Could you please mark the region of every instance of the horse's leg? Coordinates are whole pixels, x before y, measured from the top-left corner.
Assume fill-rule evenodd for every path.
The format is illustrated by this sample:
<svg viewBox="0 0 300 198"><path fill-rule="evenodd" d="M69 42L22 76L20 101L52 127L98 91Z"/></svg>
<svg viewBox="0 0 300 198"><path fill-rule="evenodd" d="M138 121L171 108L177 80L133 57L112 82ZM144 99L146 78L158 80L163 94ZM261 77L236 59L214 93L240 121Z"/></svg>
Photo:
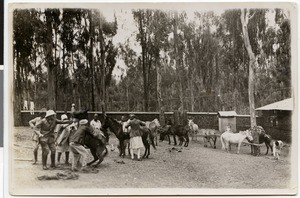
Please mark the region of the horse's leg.
<svg viewBox="0 0 300 198"><path fill-rule="evenodd" d="M96 153L99 160L97 164L94 166L96 167L104 160L104 156L108 153L104 153L103 155L103 151L107 149L104 147L105 148L98 147L97 152L98 153Z"/></svg>
<svg viewBox="0 0 300 198"><path fill-rule="evenodd" d="M237 154L239 154L241 143L240 141L237 146Z"/></svg>
<svg viewBox="0 0 300 198"><path fill-rule="evenodd" d="M213 141L211 137L209 137L209 142L212 148L213 148L213 145L211 141Z"/></svg>
<svg viewBox="0 0 300 198"><path fill-rule="evenodd" d="M186 140L185 147L188 147L189 143L189 137L187 133L186 136Z"/></svg>
<svg viewBox="0 0 300 198"><path fill-rule="evenodd" d="M267 142L265 140L265 143L267 150L265 154L266 156L268 154L269 148Z"/></svg>
<svg viewBox="0 0 300 198"><path fill-rule="evenodd" d="M216 149L216 144L217 136L215 136L213 140L214 144L214 149Z"/></svg>
<svg viewBox="0 0 300 198"><path fill-rule="evenodd" d="M174 142L174 146L178 145L177 144L176 137L175 133L173 136Z"/></svg>
<svg viewBox="0 0 300 198"><path fill-rule="evenodd" d="M147 159L149 157L150 153L150 144L148 144L148 153L146 157Z"/></svg>
<svg viewBox="0 0 300 198"><path fill-rule="evenodd" d="M129 156L131 156L130 147L130 143L128 141L127 147Z"/></svg>
<svg viewBox="0 0 300 198"><path fill-rule="evenodd" d="M90 149L92 156L93 154L94 160L90 161L92 162L87 163L87 166L89 166L94 163L94 162L98 160L98 155L97 157L96 150L94 149Z"/></svg>
<svg viewBox="0 0 300 198"><path fill-rule="evenodd" d="M120 151L119 152L119 156L123 155L122 154L123 144L123 140L119 140L119 147Z"/></svg>

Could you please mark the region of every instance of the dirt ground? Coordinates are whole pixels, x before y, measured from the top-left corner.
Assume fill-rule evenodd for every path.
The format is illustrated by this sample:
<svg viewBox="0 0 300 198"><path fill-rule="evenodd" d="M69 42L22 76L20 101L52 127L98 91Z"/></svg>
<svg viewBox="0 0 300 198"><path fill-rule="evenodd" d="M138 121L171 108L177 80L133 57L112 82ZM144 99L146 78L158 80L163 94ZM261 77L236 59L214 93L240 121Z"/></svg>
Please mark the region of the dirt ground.
<svg viewBox="0 0 300 198"><path fill-rule="evenodd" d="M71 167L58 164L59 169L42 170L41 159L41 149L39 150L38 165L32 165L32 161L33 156L32 152L31 129L28 127L16 127L14 133L13 153L10 154L13 163L11 167L13 171L12 179L13 189L19 192L33 187L40 188L67 188L71 186L73 188L87 188L91 187L98 188L236 188L241 188L245 189L255 188L282 189L290 187L291 169L289 146L283 148L280 161L274 161L270 153L267 157L264 155L266 148L262 146L262 155L258 157L250 156L250 146L242 146L240 155L235 153L237 147L233 146L231 153L227 153L221 149L221 142L217 139L217 148L214 149L209 146L205 148L202 141L192 141L187 148L175 147L165 142L158 142L158 146L156 152L151 146L151 154L148 159L140 161L132 161L129 157L121 158L118 155L118 149L111 151L108 145L109 151L107 156L97 169L99 173L78 173L79 177L78 180L61 180L41 181L36 178L42 175L52 175L64 171L68 171ZM118 142L115 137L110 137L110 143L116 146ZM50 164L50 156L47 163Z"/></svg>

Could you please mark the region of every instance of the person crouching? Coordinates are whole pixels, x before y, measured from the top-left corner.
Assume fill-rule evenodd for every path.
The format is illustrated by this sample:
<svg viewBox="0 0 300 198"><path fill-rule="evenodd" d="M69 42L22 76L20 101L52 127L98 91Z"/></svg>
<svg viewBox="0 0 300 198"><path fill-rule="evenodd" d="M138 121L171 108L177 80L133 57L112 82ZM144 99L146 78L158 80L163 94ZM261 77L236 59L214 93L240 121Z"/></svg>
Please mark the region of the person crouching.
<svg viewBox="0 0 300 198"><path fill-rule="evenodd" d="M137 150L137 156L139 161L141 160L140 158L140 154L141 148L143 148L144 147L141 135L140 126L145 126L145 122L143 122L135 118L135 115L131 114L130 116L130 120L126 125L125 127L127 128L131 127L130 134L130 147L131 159L134 160L134 150Z"/></svg>
<svg viewBox="0 0 300 198"><path fill-rule="evenodd" d="M77 167L78 161L79 161L81 156L82 160L82 169L80 170L84 170L86 168L87 164L88 151L85 149L84 144L84 139L86 132L91 133L91 129L87 126L88 122L88 120L84 119L79 121L79 125L80 125L76 132L70 136L70 150L73 154L72 169L72 171L78 171Z"/></svg>

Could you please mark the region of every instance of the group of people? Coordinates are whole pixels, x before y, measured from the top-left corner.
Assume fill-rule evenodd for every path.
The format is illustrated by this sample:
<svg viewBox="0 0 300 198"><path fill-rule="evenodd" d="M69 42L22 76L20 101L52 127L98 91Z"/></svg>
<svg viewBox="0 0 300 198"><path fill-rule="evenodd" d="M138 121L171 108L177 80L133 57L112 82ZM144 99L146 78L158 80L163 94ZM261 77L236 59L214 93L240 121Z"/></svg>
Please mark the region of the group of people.
<svg viewBox="0 0 300 198"><path fill-rule="evenodd" d="M50 168L56 168L56 151L57 153L57 162L60 163L62 153L65 153L65 164L69 164L69 153L73 153L72 170L77 170L77 166L81 155L82 157L82 169L85 169L87 162L88 153L84 146L84 139L85 133L91 133L97 138L104 142L105 136L101 131L101 123L98 118L98 114L94 114L94 119L90 123L90 127L87 119L78 120L78 119L72 117L70 120L66 114L61 115L61 120L56 119L56 113L52 110L42 109L39 116L28 122L33 131L32 139L34 143L34 148L33 152L34 156L34 160L33 164L36 164L38 160L38 151L39 145L41 145L42 151L42 167L44 170L48 170L47 164L47 160L49 152L50 154L51 163Z"/></svg>
<svg viewBox="0 0 300 198"><path fill-rule="evenodd" d="M70 151L73 155L72 170L76 171L78 163L81 157L82 169L86 169L88 154L87 150L84 146L84 139L85 133L89 133L103 142L107 140L107 135L101 131L102 125L100 120L98 114L94 114L93 120L89 123L87 119L77 119L72 116L75 111L75 106L73 103L70 120L66 114L61 115L61 119L60 120L56 118L56 113L52 110L41 109L39 116L29 121L29 124L33 131L32 139L34 143L34 151L33 149L34 159L33 164L36 164L38 160L38 153L39 145L41 145L42 151L42 167L44 170L48 170L47 164L48 154L50 153L51 162L50 167L55 169L56 165L56 152L57 154L57 162L60 163L62 154L65 153L65 164L70 165L69 161ZM136 150L137 159L141 160L140 156L141 150L144 146L142 140L140 126L145 126L145 122L136 119L135 115L131 114L128 120L123 115L121 119L124 133L129 133L130 139L131 158L134 159L134 153Z"/></svg>

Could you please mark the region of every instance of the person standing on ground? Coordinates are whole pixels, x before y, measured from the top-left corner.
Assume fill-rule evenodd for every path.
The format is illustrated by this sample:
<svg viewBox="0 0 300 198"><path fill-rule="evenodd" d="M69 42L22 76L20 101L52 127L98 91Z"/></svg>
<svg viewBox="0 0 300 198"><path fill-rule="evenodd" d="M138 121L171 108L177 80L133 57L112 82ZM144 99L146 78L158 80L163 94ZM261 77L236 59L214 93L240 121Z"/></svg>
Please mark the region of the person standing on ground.
<svg viewBox="0 0 300 198"><path fill-rule="evenodd" d="M69 165L69 139L70 131L68 125L69 124L59 124L57 132L56 144L57 146L56 148L58 156L57 157L57 162L60 163L60 160L62 153L65 153L65 164L68 165ZM66 114L64 114L61 116L61 120L64 121L68 120L68 118Z"/></svg>
<svg viewBox="0 0 300 198"><path fill-rule="evenodd" d="M34 160L33 165L37 163L38 149L40 144L39 142L39 138L38 134L34 130L32 135L32 139L34 143L33 142L34 150L33 149L34 156ZM45 117L46 113L47 110L44 108L43 107L40 111L40 112L39 116L29 121L29 124L32 130L33 129L35 129L36 125Z"/></svg>
<svg viewBox="0 0 300 198"><path fill-rule="evenodd" d="M95 115L94 113L94 118L90 123L90 124L93 129L94 131L95 129L100 130L102 125L100 120L97 118L99 117L97 113Z"/></svg>
<svg viewBox="0 0 300 198"><path fill-rule="evenodd" d="M145 147L144 146L142 141L141 132L140 126L145 126L145 122L143 122L137 119L136 118L134 114L131 114L130 116L130 120L126 125L125 127L127 128L131 127L130 134L130 147L131 159L134 160L134 150L137 150L137 156L139 162L141 160L140 155L141 148Z"/></svg>
<svg viewBox="0 0 300 198"><path fill-rule="evenodd" d="M40 143L42 148L42 165L44 170L48 170L47 163L47 159L49 152L50 149L51 153L51 168L55 168L55 155L56 151L55 144L55 135L54 131L57 124L70 124L70 121L66 120L66 121L57 120L56 117L56 113L52 110L48 110L44 119L41 120L36 126L36 133L38 134Z"/></svg>

